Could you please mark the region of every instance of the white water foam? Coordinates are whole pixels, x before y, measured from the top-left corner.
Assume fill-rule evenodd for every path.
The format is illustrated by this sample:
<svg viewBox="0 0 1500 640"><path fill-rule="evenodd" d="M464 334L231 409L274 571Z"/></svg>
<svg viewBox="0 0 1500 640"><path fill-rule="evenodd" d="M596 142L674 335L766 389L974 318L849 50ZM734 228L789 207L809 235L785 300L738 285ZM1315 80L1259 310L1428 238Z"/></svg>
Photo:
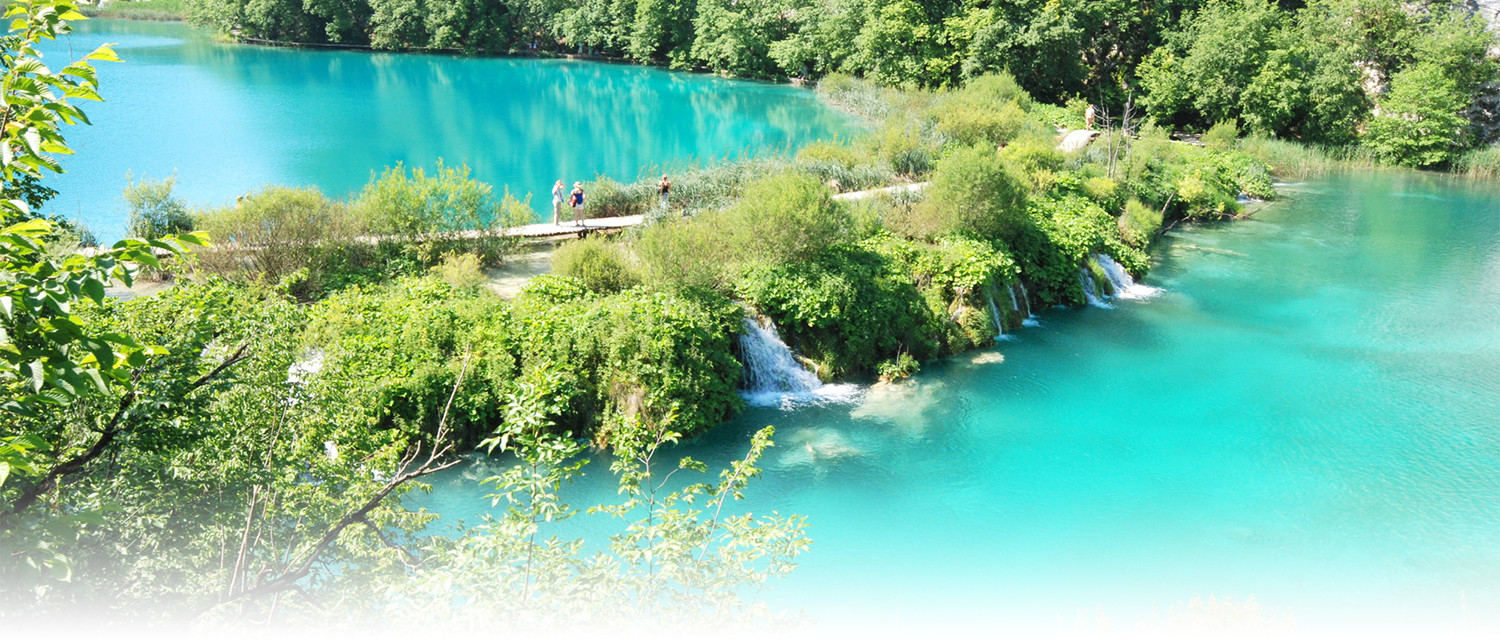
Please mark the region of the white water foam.
<svg viewBox="0 0 1500 640"><path fill-rule="evenodd" d="M1080 282L1089 305L1105 309L1112 309L1115 307L1104 301L1103 297L1096 291L1094 282L1092 276L1086 268L1082 268L1079 273Z"/></svg>
<svg viewBox="0 0 1500 640"><path fill-rule="evenodd" d="M774 324L768 319L757 320L746 316L739 339L744 369L744 389L741 395L751 406L779 406L785 408L792 406L847 401L857 397L860 387L852 384L824 385L813 372L807 370L797 359L789 347L781 340Z"/></svg>
<svg viewBox="0 0 1500 640"><path fill-rule="evenodd" d="M1158 288L1136 283L1128 272L1112 258L1105 254L1095 254L1094 257L1100 265L1114 288L1114 297L1124 299L1144 299L1156 296L1162 291Z"/></svg>

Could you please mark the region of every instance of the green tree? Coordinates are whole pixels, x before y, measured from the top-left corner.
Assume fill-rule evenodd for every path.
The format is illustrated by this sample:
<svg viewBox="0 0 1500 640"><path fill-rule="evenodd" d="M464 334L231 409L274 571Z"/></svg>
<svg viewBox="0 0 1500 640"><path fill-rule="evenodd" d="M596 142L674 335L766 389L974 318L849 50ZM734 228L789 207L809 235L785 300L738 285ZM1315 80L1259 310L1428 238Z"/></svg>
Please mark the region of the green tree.
<svg viewBox="0 0 1500 640"><path fill-rule="evenodd" d="M851 68L882 84L907 87L940 86L950 81L957 70L947 66L943 55L942 34L938 21L932 19L922 5L912 0L896 0L892 2L872 5L869 16L855 40L855 51L849 61Z"/></svg>
<svg viewBox="0 0 1500 640"><path fill-rule="evenodd" d="M1469 98L1438 63L1422 62L1393 76L1390 91L1378 102L1379 114L1371 119L1364 135L1364 144L1386 161L1417 167L1433 166L1445 163L1469 144L1469 124L1462 113L1469 106Z"/></svg>

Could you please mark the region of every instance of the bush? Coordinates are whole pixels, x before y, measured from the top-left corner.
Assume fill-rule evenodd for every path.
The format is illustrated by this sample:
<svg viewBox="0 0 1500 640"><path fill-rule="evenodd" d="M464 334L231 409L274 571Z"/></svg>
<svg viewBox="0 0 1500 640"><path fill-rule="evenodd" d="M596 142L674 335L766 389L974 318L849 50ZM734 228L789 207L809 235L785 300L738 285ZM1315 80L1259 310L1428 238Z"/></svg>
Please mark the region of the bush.
<svg viewBox="0 0 1500 640"><path fill-rule="evenodd" d="M828 190L815 179L805 175L787 172L760 179L747 187L742 199L715 217L714 223L725 236L739 263L766 262L773 264L806 260L847 237L851 224L848 214L844 207L832 200Z"/></svg>
<svg viewBox="0 0 1500 640"><path fill-rule="evenodd" d="M480 259L476 255L469 253L463 254L449 254L444 256L440 264L432 268L433 273L449 285L458 290L472 290L477 289L488 281L487 276L482 272Z"/></svg>
<svg viewBox="0 0 1500 640"><path fill-rule="evenodd" d="M876 373L880 380L888 382L909 377L918 371L920 367L918 361L909 354L903 353L896 357L879 363L876 368Z"/></svg>
<svg viewBox="0 0 1500 640"><path fill-rule="evenodd" d="M913 178L918 178L928 173L934 164L936 146L923 136L916 123L902 123L885 126L876 137L878 153L898 174Z"/></svg>
<svg viewBox="0 0 1500 640"><path fill-rule="evenodd" d="M929 329L927 305L909 278L876 252L840 244L810 260L776 265L762 265L751 269L738 281L738 296L777 323L784 339L804 356L818 363L820 371L828 370L834 378L869 371L879 362L906 352L922 360L937 356L939 345Z"/></svg>
<svg viewBox="0 0 1500 640"><path fill-rule="evenodd" d="M592 295L578 281L554 276L535 278L515 303L521 361L526 368L549 366L563 371L578 392L561 427L592 436L598 446L607 446L621 431L665 426L690 437L731 417L742 404L737 392L741 366L732 354L732 337L737 334L744 310L724 297L700 293L654 293L638 289L607 296Z"/></svg>
<svg viewBox="0 0 1500 640"><path fill-rule="evenodd" d="M198 252L200 265L211 271L227 275L234 274L286 285L292 294L308 300L323 290L328 270L321 258L350 248L365 229L345 206L328 198L315 188L297 188L270 186L243 198L234 205L201 211L194 220L196 229L207 232L217 244L214 250Z"/></svg>
<svg viewBox="0 0 1500 640"><path fill-rule="evenodd" d="M127 228L131 237L149 240L159 239L164 236L192 231L194 227L192 215L183 201L172 194L177 177L171 176L158 182L143 178L138 182L128 177L128 184L123 194L128 216Z"/></svg>
<svg viewBox="0 0 1500 640"><path fill-rule="evenodd" d="M1030 294L1044 305L1063 304L1080 304L1085 301L1078 278L1079 272L1089 254L1106 250L1118 233L1116 220L1096 204L1077 194L1033 200L1026 211L1033 223L1010 243L1015 258L1028 280Z"/></svg>
<svg viewBox="0 0 1500 640"><path fill-rule="evenodd" d="M1013 102L1003 104L997 107L987 104L977 104L955 95L946 100L938 101L932 114L938 133L963 146L978 145L994 146L1002 142L1008 142L1021 132L1026 123L1027 115L1020 106Z"/></svg>
<svg viewBox="0 0 1500 640"><path fill-rule="evenodd" d="M969 81L963 88L940 95L934 102L929 113L935 124L937 131L949 139L963 146L982 145L992 146L1015 139L1030 124L1027 113L1032 104L1031 98L1016 82L1010 74L1004 72L977 77Z"/></svg>
<svg viewBox="0 0 1500 640"><path fill-rule="evenodd" d="M1210 149L1221 150L1230 149L1234 147L1239 137L1239 130L1236 122L1232 120L1217 122L1201 137L1201 142Z"/></svg>
<svg viewBox="0 0 1500 640"><path fill-rule="evenodd" d="M552 257L552 271L558 275L575 279L595 293L613 293L634 287L641 282L641 278L634 266L627 250L621 243L603 237L595 236L581 240L564 243L555 250Z"/></svg>
<svg viewBox="0 0 1500 640"><path fill-rule="evenodd" d="M643 280L657 290L672 290L702 288L726 291L732 288L727 279L728 267L735 249L727 244L729 233L722 228L722 217L711 211L692 219L668 219L651 225L640 231L634 242Z"/></svg>
<svg viewBox="0 0 1500 640"><path fill-rule="evenodd" d="M1163 223L1163 216L1161 210L1144 204L1138 199L1132 198L1126 203L1124 211L1118 223L1123 239L1135 247L1146 248L1159 232Z"/></svg>
<svg viewBox="0 0 1500 640"><path fill-rule="evenodd" d="M453 287L435 278L408 278L371 290L350 287L315 306L305 340L311 350L322 353L322 368L310 387L312 395L339 398L338 406L360 408L351 415L334 416L329 419L411 432L434 433L452 394L449 424L461 441L473 444L489 433L503 416L505 393L520 370L515 355L515 332L503 301ZM466 353L471 360L458 393L452 392Z"/></svg>
<svg viewBox="0 0 1500 640"><path fill-rule="evenodd" d="M431 176L421 167L409 169L400 164L387 169L368 184L350 206L371 233L407 236L488 228L497 218L490 186L469 177L469 167L450 168L439 161Z"/></svg>
<svg viewBox="0 0 1500 640"><path fill-rule="evenodd" d="M1025 222L1026 187L1010 166L992 149L984 147L963 147L951 152L939 162L934 170L926 201L915 208L916 214L911 219L894 221L895 230L910 237L932 237L945 234L964 233L987 239L1002 239L1015 232L1016 227Z"/></svg>

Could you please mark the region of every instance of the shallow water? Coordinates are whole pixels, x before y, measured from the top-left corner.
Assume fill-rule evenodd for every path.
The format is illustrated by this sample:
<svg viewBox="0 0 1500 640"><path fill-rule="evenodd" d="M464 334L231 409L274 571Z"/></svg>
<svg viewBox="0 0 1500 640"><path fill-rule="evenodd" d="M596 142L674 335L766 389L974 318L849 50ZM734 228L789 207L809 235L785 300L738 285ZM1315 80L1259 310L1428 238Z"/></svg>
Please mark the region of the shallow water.
<svg viewBox="0 0 1500 640"><path fill-rule="evenodd" d="M774 423L778 442L748 497L751 509L808 514L814 545L797 570L768 595L773 606L807 613L825 627L923 631L938 626L1028 631L1131 630L1184 624L1183 607L1194 598L1257 602L1257 609L1219 610L1210 618L1247 628L1417 636L1500 627L1500 188L1393 172L1283 187L1284 197L1245 222L1175 229L1156 250L1157 265L1145 282L1164 291L1150 300L1119 300L1112 309L1051 310L996 349L931 364L910 383L870 388L850 398L790 409L754 408L681 452L719 463L740 454L754 428ZM476 486L454 473L419 503L451 516L471 519L487 505ZM612 499L607 478L593 477L573 488L578 505ZM575 522L569 532L593 534L597 523Z"/></svg>
<svg viewBox="0 0 1500 640"><path fill-rule="evenodd" d="M107 241L125 232L120 195L128 173L160 179L177 172L179 194L196 203L222 204L265 184L317 185L335 197L360 189L377 170L400 162L429 167L441 158L451 165L468 163L477 179L523 194L536 193L533 204L545 209L553 180L590 180L600 173L629 182L649 166L713 160L757 149L782 150L850 132L846 118L820 105L811 92L787 86L724 79L621 64L270 48L226 44L181 24L90 19L44 51L52 67L112 41L124 63L98 63L105 104L83 104L94 126L69 127L65 136L78 154L63 161L67 173L48 182L62 194L47 208L82 220Z"/></svg>

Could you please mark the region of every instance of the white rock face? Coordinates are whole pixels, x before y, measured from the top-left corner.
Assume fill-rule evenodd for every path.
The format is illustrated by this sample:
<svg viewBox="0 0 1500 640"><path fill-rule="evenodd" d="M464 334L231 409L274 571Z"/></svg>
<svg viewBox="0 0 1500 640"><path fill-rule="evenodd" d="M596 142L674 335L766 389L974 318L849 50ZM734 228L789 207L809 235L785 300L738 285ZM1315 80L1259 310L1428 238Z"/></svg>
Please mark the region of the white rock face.
<svg viewBox="0 0 1500 640"><path fill-rule="evenodd" d="M1480 139L1486 143L1495 143L1500 140L1500 83L1491 82L1467 114L1470 120L1476 124ZM1466 0L1469 9L1486 20L1491 31L1500 31L1500 0ZM1500 56L1500 45L1491 49L1491 55Z"/></svg>

